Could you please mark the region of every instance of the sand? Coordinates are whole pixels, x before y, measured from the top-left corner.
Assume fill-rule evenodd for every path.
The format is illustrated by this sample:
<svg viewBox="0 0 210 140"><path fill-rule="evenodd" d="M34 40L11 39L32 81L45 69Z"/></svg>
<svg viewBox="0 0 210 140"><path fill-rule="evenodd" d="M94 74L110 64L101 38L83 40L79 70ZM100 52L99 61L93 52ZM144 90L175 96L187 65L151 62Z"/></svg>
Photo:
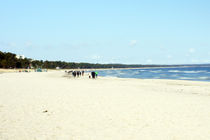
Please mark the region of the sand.
<svg viewBox="0 0 210 140"><path fill-rule="evenodd" d="M88 79L87 75L86 77L76 79L68 77L64 77L64 72L59 72L35 73L8 73L0 74L0 140L210 140L210 82L200 82L169 80L154 80L132 79L108 78L99 77L97 80Z"/></svg>

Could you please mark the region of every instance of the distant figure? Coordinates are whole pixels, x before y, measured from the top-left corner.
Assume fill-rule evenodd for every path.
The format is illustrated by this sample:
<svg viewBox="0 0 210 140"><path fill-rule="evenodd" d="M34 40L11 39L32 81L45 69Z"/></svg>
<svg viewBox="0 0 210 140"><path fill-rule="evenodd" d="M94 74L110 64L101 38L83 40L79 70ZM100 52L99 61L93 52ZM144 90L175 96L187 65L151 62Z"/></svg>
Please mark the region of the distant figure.
<svg viewBox="0 0 210 140"><path fill-rule="evenodd" d="M73 71L72 74L75 78L76 76L76 71Z"/></svg>
<svg viewBox="0 0 210 140"><path fill-rule="evenodd" d="M70 74L74 71L69 71L66 73Z"/></svg>
<svg viewBox="0 0 210 140"><path fill-rule="evenodd" d="M84 69L82 72L82 76L84 76Z"/></svg>
<svg viewBox="0 0 210 140"><path fill-rule="evenodd" d="M78 70L76 73L77 77L81 76L80 75L80 72Z"/></svg>
<svg viewBox="0 0 210 140"><path fill-rule="evenodd" d="M95 72L91 72L91 75L94 80L96 76L96 73Z"/></svg>
<svg viewBox="0 0 210 140"><path fill-rule="evenodd" d="M97 79L98 73L99 72L95 72L95 75Z"/></svg>

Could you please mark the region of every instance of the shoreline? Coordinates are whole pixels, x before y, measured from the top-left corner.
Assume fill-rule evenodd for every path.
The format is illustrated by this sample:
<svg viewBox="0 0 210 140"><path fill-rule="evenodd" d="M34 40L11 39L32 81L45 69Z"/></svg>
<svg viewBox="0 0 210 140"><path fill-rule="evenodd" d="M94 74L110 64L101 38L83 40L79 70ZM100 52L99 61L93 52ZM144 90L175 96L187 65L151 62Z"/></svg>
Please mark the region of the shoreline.
<svg viewBox="0 0 210 140"><path fill-rule="evenodd" d="M114 69L46 69L48 73L49 72L60 72L64 73L66 71L71 71L84 70L87 75L87 72L91 71L95 71L99 70L97 71L112 70L121 70L126 69L124 70L131 69L152 69L154 68L118 68ZM180 81L188 81L201 82L205 82L209 83L210 81L206 80L195 80L191 79L193 80L187 79L171 79L167 78L163 79L159 78L161 79L155 78L157 79L153 78L134 78L136 77L128 78L119 77L111 76L99 76L101 77L108 78L112 78L129 79L134 79L151 80L170 80L177 81L175 80ZM0 74L9 73L34 73L34 72L36 73L38 72L35 72L35 69L0 69ZM29 70L29 72L19 72L19 70L23 71L25 70ZM42 73L46 73L46 71L42 71L44 72L41 72ZM157 68L161 68L159 67L155 67L154 69ZM163 68L167 68L165 67L160 67ZM176 68L178 67L173 67ZM39 71L38 74L39 73L40 73Z"/></svg>

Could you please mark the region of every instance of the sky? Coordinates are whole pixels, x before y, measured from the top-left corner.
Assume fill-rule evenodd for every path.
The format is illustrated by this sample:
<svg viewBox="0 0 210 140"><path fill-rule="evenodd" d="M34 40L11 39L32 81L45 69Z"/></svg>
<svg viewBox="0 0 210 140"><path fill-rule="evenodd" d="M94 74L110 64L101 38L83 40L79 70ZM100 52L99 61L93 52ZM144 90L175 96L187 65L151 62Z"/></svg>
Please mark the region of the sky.
<svg viewBox="0 0 210 140"><path fill-rule="evenodd" d="M29 0L0 0L0 51L6 52L10 52L25 56L32 59L74 62L105 63L142 64L187 64L210 63L210 0L116 0Z"/></svg>

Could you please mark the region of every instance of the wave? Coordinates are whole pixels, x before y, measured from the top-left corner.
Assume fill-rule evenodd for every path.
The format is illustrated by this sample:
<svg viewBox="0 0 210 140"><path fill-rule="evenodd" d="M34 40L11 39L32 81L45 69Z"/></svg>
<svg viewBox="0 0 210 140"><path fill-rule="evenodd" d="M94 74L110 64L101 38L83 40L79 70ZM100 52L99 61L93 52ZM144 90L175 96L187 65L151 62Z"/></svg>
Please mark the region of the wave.
<svg viewBox="0 0 210 140"><path fill-rule="evenodd" d="M210 77L198 77L198 79L203 80L210 80Z"/></svg>
<svg viewBox="0 0 210 140"><path fill-rule="evenodd" d="M132 73L133 75L137 75L141 73L138 71Z"/></svg>
<svg viewBox="0 0 210 140"><path fill-rule="evenodd" d="M108 70L100 71L99 75L107 77L112 77L129 78L133 78L150 79L172 79L189 80L206 81L210 81L210 69L192 68L183 68L185 69L177 68L178 69L172 68L165 68L161 69L138 69L120 70Z"/></svg>
<svg viewBox="0 0 210 140"><path fill-rule="evenodd" d="M117 76L111 75L113 76L109 75L107 75L103 77L112 78L119 78Z"/></svg>
<svg viewBox="0 0 210 140"><path fill-rule="evenodd" d="M174 70L170 70L167 72L176 73L207 73L207 71L186 71Z"/></svg>
<svg viewBox="0 0 210 140"><path fill-rule="evenodd" d="M105 72L108 74L113 74L114 72L109 70Z"/></svg>
<svg viewBox="0 0 210 140"><path fill-rule="evenodd" d="M191 80L196 78L184 77L180 77L177 79L184 80Z"/></svg>
<svg viewBox="0 0 210 140"><path fill-rule="evenodd" d="M120 71L116 71L117 76L118 75L123 75L128 73L121 71Z"/></svg>
<svg viewBox="0 0 210 140"><path fill-rule="evenodd" d="M185 73L203 73L208 71L182 71Z"/></svg>
<svg viewBox="0 0 210 140"><path fill-rule="evenodd" d="M161 79L161 77L152 77L155 79Z"/></svg>
<svg viewBox="0 0 210 140"><path fill-rule="evenodd" d="M182 72L184 71L174 70L169 70L168 72L176 73L181 72Z"/></svg>
<svg viewBox="0 0 210 140"><path fill-rule="evenodd" d="M159 73L163 71L161 70L155 70L157 71L152 70L148 72L157 73Z"/></svg>
<svg viewBox="0 0 210 140"><path fill-rule="evenodd" d="M142 72L147 71L149 70L139 70L139 72Z"/></svg>

